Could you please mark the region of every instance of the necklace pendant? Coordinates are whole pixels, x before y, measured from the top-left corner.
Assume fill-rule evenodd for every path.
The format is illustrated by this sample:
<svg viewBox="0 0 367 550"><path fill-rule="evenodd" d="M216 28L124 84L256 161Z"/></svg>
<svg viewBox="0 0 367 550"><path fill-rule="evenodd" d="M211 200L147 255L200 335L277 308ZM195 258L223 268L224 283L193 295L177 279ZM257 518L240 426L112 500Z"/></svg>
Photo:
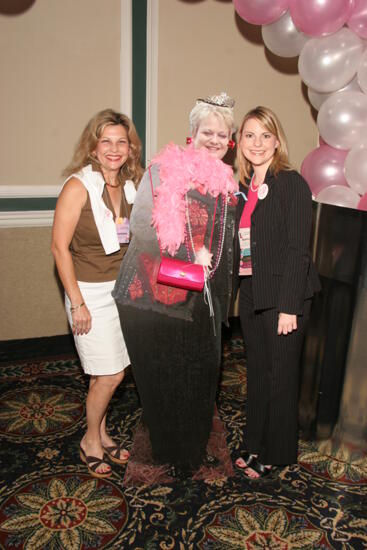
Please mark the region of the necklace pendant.
<svg viewBox="0 0 367 550"><path fill-rule="evenodd" d="M258 191L259 187L260 186L255 186L255 188L253 184L254 176L255 175L253 175L250 182L250 190L255 193Z"/></svg>

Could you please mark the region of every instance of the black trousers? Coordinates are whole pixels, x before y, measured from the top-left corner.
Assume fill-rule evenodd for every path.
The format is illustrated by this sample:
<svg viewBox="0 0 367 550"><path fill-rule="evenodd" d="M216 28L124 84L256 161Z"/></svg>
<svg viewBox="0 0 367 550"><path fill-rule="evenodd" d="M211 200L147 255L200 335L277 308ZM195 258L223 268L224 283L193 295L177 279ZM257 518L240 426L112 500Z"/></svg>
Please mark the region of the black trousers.
<svg viewBox="0 0 367 550"><path fill-rule="evenodd" d="M244 435L244 447L248 452L259 455L259 459L263 464L282 465L296 463L298 447L298 410L300 359L305 328L309 315L311 300L305 300L303 315L297 316L297 330L287 335L277 335L278 311L274 308L254 312L252 289L252 277L243 277L240 287L239 310L247 361L247 414Z"/></svg>

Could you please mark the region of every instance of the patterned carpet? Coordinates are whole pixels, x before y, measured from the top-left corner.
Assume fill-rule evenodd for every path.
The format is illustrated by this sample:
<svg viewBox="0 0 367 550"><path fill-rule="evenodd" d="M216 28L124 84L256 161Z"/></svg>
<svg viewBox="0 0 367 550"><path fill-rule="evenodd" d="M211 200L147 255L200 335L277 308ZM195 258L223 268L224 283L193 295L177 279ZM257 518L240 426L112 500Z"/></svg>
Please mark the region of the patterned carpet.
<svg viewBox="0 0 367 550"><path fill-rule="evenodd" d="M202 480L180 478L168 483L130 487L124 485L125 467L113 466L114 474L111 479L97 480L89 476L79 459L78 446L85 427L84 408L87 381L72 350L55 338L50 345L40 346L36 357L28 347L14 345L1 354L0 427L0 544L3 549L93 550L98 549L195 550L326 549L333 548L341 550L367 548L367 458L355 450L344 447L333 448L332 442L300 442L299 464L282 470L260 481L249 481L236 470L233 476L209 477ZM235 336L224 341L223 369L218 401L218 411L227 431L227 446L232 454L239 448L246 390L246 374L241 339ZM113 399L109 419L112 434L130 449L140 417L139 399L130 371L127 378Z"/></svg>

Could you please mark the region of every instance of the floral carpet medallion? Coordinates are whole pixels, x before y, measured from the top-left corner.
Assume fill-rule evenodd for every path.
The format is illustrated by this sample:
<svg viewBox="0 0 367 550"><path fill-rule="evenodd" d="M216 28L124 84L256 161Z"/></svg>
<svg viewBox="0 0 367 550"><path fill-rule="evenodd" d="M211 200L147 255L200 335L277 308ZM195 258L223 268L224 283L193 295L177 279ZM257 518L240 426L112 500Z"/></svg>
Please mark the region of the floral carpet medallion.
<svg viewBox="0 0 367 550"><path fill-rule="evenodd" d="M300 443L299 456L298 461L301 466L314 474L326 479L351 484L367 484L367 455L344 444L335 445L332 441L328 441Z"/></svg>
<svg viewBox="0 0 367 550"><path fill-rule="evenodd" d="M24 435L33 438L54 435L71 427L75 428L84 416L84 407L83 398L71 390L64 390L60 387L46 386L7 392L3 394L0 403L0 436L5 435L15 441L24 442Z"/></svg>
<svg viewBox="0 0 367 550"><path fill-rule="evenodd" d="M322 549L333 548L329 544L322 530L315 528L305 517L290 512L283 508L276 508L260 505L252 506L234 506L229 512L216 514L213 522L205 529L206 533L205 539L200 546L201 550L230 549L259 550L265 549L284 550L297 549L310 550L315 548Z"/></svg>
<svg viewBox="0 0 367 550"><path fill-rule="evenodd" d="M61 475L57 477L47 477L28 484L12 494L0 507L0 540L6 549L30 550L41 549L62 549L73 550L102 549L111 543L127 522L128 510L125 498L121 491L107 480L97 480L87 475Z"/></svg>

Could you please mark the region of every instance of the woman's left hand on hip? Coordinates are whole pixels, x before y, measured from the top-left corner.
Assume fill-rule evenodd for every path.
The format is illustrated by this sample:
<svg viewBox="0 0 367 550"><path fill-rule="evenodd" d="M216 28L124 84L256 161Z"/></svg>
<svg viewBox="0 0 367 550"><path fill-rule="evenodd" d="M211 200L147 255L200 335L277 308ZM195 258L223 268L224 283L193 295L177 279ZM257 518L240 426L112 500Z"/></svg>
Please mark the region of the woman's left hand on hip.
<svg viewBox="0 0 367 550"><path fill-rule="evenodd" d="M293 314L281 313L279 313L277 334L280 335L286 335L297 329L297 316Z"/></svg>

